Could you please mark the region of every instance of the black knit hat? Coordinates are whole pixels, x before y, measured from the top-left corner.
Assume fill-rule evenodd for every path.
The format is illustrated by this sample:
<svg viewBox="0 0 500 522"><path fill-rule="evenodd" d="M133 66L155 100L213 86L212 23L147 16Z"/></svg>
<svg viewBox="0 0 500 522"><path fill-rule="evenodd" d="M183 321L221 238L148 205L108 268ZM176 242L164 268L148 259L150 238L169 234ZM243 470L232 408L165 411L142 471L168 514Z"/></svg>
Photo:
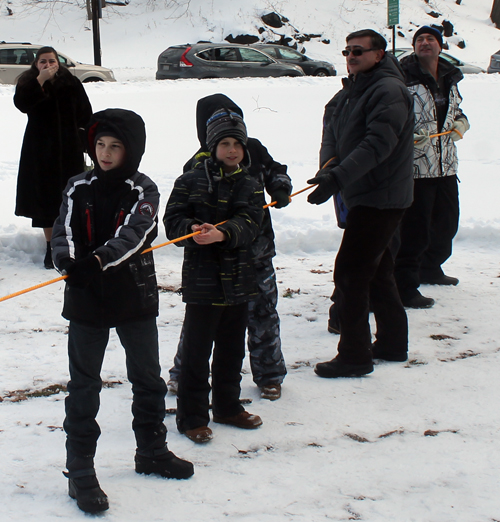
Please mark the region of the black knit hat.
<svg viewBox="0 0 500 522"><path fill-rule="evenodd" d="M220 109L213 113L213 115L207 120L207 133L206 142L208 150L212 152L214 151L217 145L223 138L230 137L236 139L246 148L248 136L245 124L241 116L235 112L224 109Z"/></svg>
<svg viewBox="0 0 500 522"><path fill-rule="evenodd" d="M424 33L430 34L435 37L439 44L442 50L443 46L443 40L441 32L436 28L429 26L421 26L416 32L413 38L413 42L412 44L415 49L415 47L416 39L422 34L426 34Z"/></svg>

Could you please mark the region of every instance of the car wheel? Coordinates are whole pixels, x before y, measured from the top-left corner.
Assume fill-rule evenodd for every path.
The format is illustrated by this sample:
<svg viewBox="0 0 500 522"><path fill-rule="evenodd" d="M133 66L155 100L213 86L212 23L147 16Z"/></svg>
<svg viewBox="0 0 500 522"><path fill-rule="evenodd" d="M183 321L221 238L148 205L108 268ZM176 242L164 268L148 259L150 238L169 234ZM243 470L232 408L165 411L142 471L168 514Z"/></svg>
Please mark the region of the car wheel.
<svg viewBox="0 0 500 522"><path fill-rule="evenodd" d="M87 78L81 82L84 83L99 82L104 81L103 79L95 77L89 77L91 78Z"/></svg>
<svg viewBox="0 0 500 522"><path fill-rule="evenodd" d="M327 70L323 69L320 69L316 71L314 75L318 77L322 77L329 76L329 74Z"/></svg>

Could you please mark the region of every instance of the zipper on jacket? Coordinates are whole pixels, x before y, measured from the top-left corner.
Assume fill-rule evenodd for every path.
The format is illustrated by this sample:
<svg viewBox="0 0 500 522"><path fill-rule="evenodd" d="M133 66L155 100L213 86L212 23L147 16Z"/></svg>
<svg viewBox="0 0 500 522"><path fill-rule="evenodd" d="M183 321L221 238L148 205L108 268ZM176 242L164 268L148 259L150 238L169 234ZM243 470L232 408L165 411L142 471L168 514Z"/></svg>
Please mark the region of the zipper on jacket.
<svg viewBox="0 0 500 522"><path fill-rule="evenodd" d="M87 235L88 245L92 245L94 240L93 214L92 209L92 204L88 204L86 209L85 212L85 219L86 229Z"/></svg>
<svg viewBox="0 0 500 522"><path fill-rule="evenodd" d="M115 232L115 234L119 227L123 225L125 217L125 212L123 208L119 211L116 221Z"/></svg>

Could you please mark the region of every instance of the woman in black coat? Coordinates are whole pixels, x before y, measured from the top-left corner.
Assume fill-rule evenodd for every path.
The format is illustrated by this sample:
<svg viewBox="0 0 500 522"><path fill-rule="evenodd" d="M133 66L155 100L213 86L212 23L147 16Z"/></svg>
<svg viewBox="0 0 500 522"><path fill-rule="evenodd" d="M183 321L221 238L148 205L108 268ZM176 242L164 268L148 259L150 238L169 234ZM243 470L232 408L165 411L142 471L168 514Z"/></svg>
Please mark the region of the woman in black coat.
<svg viewBox="0 0 500 522"><path fill-rule="evenodd" d="M28 114L28 121L24 137L19 167L15 215L31 218L33 227L43 228L47 244L47 251L44 262L45 268L53 268L50 250L53 223L59 213L63 190L69 178L84 171L83 146L79 136L79 128L84 128L92 114L91 104L79 79L73 76L66 67L60 64L57 53L52 47L42 47L37 53L31 68L20 76L14 98L14 105L22 112Z"/></svg>

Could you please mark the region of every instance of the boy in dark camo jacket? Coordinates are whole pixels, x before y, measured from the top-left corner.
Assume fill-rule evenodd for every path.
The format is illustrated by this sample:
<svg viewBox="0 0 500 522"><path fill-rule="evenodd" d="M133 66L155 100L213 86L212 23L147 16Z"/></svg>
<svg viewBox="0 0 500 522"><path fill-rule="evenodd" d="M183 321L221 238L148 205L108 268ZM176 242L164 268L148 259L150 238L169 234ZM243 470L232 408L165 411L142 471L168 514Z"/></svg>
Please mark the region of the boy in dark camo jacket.
<svg viewBox="0 0 500 522"><path fill-rule="evenodd" d="M248 346L250 357L250 364L254 382L259 386L262 398L273 400L279 399L281 395L281 385L286 374L286 368L281 346L280 323L277 307L278 293L275 273L272 260L275 255L274 234L269 209L265 209L263 221L259 234L254 242L253 247L256 278L259 293L249 302L248 329ZM287 174L287 166L279 163L273 159L266 148L258 139L249 137L247 141L248 163L246 167L250 175L270 194L272 201L276 201L274 208L282 208L289 204L292 187L290 178ZM197 131L201 148L194 157L187 162L184 168L185 172L209 157L211 153L206 144L207 122L216 111L222 109L236 113L243 117L242 109L224 94L214 94L198 100L196 115ZM178 350L174 360L174 365L170 370L170 379L167 383L171 391L175 392L180 371L183 340L182 332ZM265 206L264 191L260 203Z"/></svg>
<svg viewBox="0 0 500 522"><path fill-rule="evenodd" d="M258 182L248 175L245 166L248 162L246 127L240 115L234 112L223 109L214 113L207 123L206 145L211 155L177 179L167 205L164 220L167 237L173 239L195 232L199 234L175 244L185 248L182 272L182 293L186 308L183 329L182 363L179 379L177 406L177 424L179 431L196 443L205 443L212 439L212 431L209 427L209 361L214 344L212 370L212 397L213 421L246 429L258 428L262 423L260 417L246 412L240 402L241 367L245 352L245 336L248 312L248 303L257 293L252 243L258 234L263 214L261 202L262 190Z"/></svg>

